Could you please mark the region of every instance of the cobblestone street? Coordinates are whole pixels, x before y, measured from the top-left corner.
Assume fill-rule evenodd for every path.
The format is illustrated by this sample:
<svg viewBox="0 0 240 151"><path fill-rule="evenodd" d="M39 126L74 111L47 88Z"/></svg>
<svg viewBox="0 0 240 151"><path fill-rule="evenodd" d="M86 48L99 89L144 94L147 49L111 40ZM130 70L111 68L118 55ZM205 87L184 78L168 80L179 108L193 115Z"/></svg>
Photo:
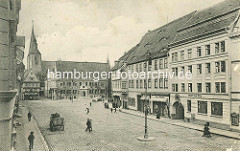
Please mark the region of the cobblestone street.
<svg viewBox="0 0 240 151"><path fill-rule="evenodd" d="M90 99L77 99L73 103L69 100L41 101L24 101L23 104L28 106L33 113L48 141L56 151L77 150L119 150L123 151L130 150L134 151L139 150L205 150L226 150L238 142L236 140L215 135L211 138L202 137L202 132L167 124L151 120L148 121L149 131L149 136L155 137L155 141L146 143L137 141L137 137L144 135L144 119L142 118L122 113L121 112L113 113L110 110L104 109L104 104L101 102L92 103L92 107L89 106ZM65 130L61 131L51 132L49 129L49 121L50 115L57 112L65 119ZM92 118L93 131L90 133L85 131L87 118ZM90 113L87 115L85 111L86 107L90 108Z"/></svg>

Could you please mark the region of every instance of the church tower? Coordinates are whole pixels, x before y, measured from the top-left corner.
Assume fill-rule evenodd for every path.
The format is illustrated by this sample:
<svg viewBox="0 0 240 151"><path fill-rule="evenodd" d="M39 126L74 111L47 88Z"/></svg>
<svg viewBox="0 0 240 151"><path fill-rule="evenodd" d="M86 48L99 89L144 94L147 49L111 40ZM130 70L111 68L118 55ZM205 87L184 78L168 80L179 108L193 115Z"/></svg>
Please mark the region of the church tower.
<svg viewBox="0 0 240 151"><path fill-rule="evenodd" d="M41 54L38 49L38 46L36 38L34 32L34 22L32 22L32 30L30 43L29 52L27 59L27 66L28 70L32 70L35 75L36 75L41 72Z"/></svg>

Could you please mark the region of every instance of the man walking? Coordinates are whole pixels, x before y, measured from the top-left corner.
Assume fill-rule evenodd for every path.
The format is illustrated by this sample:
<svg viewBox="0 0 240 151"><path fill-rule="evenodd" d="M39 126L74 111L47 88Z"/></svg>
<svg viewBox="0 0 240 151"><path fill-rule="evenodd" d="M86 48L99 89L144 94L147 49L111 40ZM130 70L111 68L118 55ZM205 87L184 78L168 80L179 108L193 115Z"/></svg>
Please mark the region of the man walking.
<svg viewBox="0 0 240 151"><path fill-rule="evenodd" d="M29 123L31 120L32 115L30 111L28 113L28 117Z"/></svg>
<svg viewBox="0 0 240 151"><path fill-rule="evenodd" d="M32 148L33 150L33 146L34 140L35 138L33 134L35 133L33 132L32 131L28 137L29 143L29 150L31 151Z"/></svg>
<svg viewBox="0 0 240 151"><path fill-rule="evenodd" d="M89 131L90 133L91 129L91 123L90 119L87 119L86 126L87 124L87 127L85 131Z"/></svg>

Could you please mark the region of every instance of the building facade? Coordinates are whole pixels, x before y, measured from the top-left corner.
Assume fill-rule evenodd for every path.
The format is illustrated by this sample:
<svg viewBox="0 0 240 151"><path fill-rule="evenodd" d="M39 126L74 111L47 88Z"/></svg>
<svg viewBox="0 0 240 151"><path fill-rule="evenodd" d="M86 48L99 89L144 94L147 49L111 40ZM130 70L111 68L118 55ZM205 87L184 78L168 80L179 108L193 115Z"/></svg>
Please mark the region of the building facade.
<svg viewBox="0 0 240 151"><path fill-rule="evenodd" d="M22 62L22 57L18 53L19 51L17 47L24 47L24 45L17 43L17 36L16 34L17 30L17 26L19 22L19 12L21 8L21 1L19 0L11 1L13 0L0 0L0 58L0 131L1 129L0 136L0 150L13 150L16 146L16 133L14 125L14 117L13 119L15 102L18 97L18 92L19 92L18 88L17 77L17 60L19 56L20 62Z"/></svg>
<svg viewBox="0 0 240 151"><path fill-rule="evenodd" d="M175 40L170 45L170 68L174 71L181 71L184 73L188 72L192 74L192 79L185 79L173 78L171 81L171 114L173 118L184 119L185 121L203 124L208 121L211 125L209 126L227 129L233 128L235 129L239 129L239 112L240 108L239 101L239 94L240 90L239 83L237 72L234 68L239 62L240 57L239 52L239 38L238 34L239 20L239 2L235 1L224 1L218 5L195 13L191 19L185 24L184 28L178 30Z"/></svg>

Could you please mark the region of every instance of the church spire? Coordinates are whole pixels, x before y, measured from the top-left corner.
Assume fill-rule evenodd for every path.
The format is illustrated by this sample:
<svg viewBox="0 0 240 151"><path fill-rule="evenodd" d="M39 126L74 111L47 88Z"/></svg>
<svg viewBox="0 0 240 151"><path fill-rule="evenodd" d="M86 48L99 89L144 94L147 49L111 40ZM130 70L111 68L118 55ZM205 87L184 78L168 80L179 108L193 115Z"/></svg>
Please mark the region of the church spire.
<svg viewBox="0 0 240 151"><path fill-rule="evenodd" d="M35 54L40 54L39 50L38 49L37 42L34 32L34 21L32 21L32 30L30 42L29 53L28 55Z"/></svg>

